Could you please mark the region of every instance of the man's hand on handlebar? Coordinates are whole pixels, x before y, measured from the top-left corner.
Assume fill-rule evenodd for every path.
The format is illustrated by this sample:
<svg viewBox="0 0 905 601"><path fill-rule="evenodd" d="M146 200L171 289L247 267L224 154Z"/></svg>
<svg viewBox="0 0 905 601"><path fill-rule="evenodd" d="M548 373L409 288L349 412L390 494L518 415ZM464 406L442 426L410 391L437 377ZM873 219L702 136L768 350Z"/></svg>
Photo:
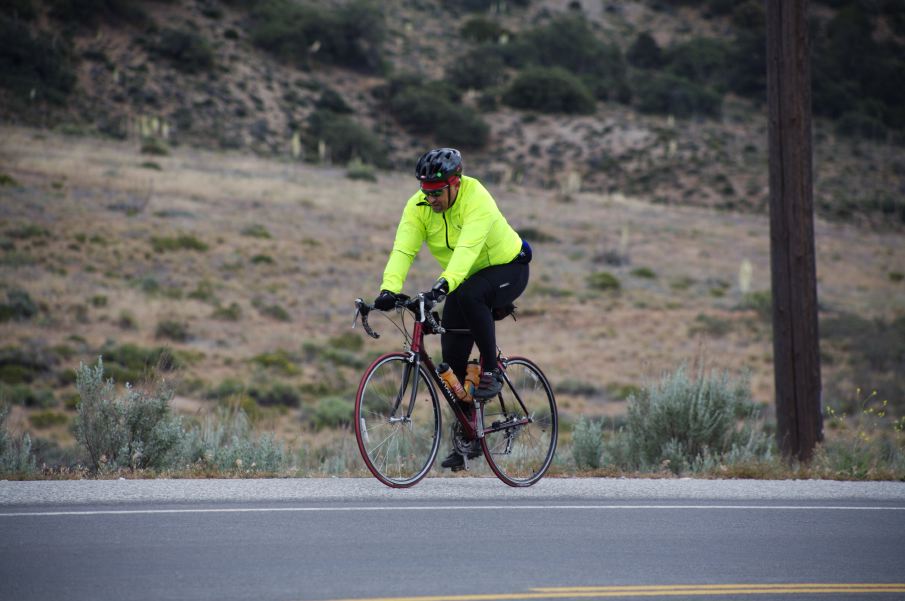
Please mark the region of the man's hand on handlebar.
<svg viewBox="0 0 905 601"><path fill-rule="evenodd" d="M445 279L441 277L429 291L422 293L423 298L432 305L437 304L443 301L448 293L449 289L449 285Z"/></svg>
<svg viewBox="0 0 905 601"><path fill-rule="evenodd" d="M396 305L398 297L396 294L387 290L382 290L379 295L374 299L373 306L374 308L381 311L388 311L394 309Z"/></svg>

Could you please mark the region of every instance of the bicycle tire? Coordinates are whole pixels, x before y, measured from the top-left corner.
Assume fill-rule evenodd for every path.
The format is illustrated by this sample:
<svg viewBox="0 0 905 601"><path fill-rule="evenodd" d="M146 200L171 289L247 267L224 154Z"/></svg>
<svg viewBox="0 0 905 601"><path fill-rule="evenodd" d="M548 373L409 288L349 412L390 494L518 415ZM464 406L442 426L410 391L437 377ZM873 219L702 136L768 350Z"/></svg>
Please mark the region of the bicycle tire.
<svg viewBox="0 0 905 601"><path fill-rule="evenodd" d="M558 433L558 414L554 395L548 380L538 366L527 358L514 357L506 360L503 390L499 394L482 405L481 418L485 434L481 440L485 457L490 468L499 479L513 487L531 486L541 479L551 465L556 450ZM530 423L523 423L526 417L531 419Z"/></svg>
<svg viewBox="0 0 905 601"><path fill-rule="evenodd" d="M370 472L383 483L394 488L410 487L422 479L431 469L439 448L441 428L441 413L437 393L424 366L419 364L418 374L413 373L414 363L408 354L392 353L376 359L364 373L356 395L354 428L361 456ZM416 387L415 401L409 421L403 420L411 399L412 381Z"/></svg>

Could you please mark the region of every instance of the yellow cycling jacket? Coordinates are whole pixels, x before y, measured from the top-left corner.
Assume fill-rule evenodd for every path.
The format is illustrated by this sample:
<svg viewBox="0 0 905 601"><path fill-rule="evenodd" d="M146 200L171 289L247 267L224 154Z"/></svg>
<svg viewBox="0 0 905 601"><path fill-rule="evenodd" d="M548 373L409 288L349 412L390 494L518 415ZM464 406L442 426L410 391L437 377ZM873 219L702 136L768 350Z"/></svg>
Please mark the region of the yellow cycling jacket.
<svg viewBox="0 0 905 601"><path fill-rule="evenodd" d="M450 293L471 275L487 267L511 262L521 251L522 241L503 216L491 195L478 180L462 175L459 191L453 206L443 213L435 213L419 191L408 200L398 227L392 251L385 268L381 289L400 294L411 265L424 242L445 271L438 276L446 279Z"/></svg>

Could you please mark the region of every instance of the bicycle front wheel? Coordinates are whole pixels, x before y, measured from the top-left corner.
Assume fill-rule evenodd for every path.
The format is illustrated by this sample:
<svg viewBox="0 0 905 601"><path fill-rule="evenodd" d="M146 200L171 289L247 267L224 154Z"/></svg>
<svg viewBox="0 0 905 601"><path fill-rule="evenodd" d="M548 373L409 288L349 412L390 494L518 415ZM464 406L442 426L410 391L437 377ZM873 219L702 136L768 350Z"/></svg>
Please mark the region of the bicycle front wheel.
<svg viewBox="0 0 905 601"><path fill-rule="evenodd" d="M395 353L378 358L364 374L356 397L355 410L355 433L362 457L370 472L384 484L397 488L412 486L424 477L431 468L439 446L441 426L441 415L437 394L424 367L419 365L417 370L413 359L402 353Z"/></svg>
<svg viewBox="0 0 905 601"><path fill-rule="evenodd" d="M503 389L500 394L484 403L482 410L482 422L485 433L482 442L485 457L493 472L506 484L516 487L530 486L540 480L551 464L557 444L558 418L554 395L548 381L538 366L528 359L517 357L508 360L505 365Z"/></svg>

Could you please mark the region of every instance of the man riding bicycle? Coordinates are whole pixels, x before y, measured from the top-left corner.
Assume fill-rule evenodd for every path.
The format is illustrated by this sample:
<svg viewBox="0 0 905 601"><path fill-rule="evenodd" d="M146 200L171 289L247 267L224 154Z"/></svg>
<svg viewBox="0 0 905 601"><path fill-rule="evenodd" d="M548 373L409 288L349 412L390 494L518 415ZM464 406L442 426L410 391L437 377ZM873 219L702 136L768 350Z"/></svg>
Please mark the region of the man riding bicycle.
<svg viewBox="0 0 905 601"><path fill-rule="evenodd" d="M465 380L468 361L473 345L477 345L482 361L480 382L473 395L479 399L492 398L502 389L502 377L496 362L494 311L509 307L527 287L531 249L509 225L490 194L478 180L463 174L463 162L459 150L439 147L419 157L415 172L421 188L406 203L384 273L380 293L374 301L374 308L385 311L393 309L412 263L424 242L443 269L432 289L424 293L426 299L438 302L445 300L441 321L446 329L468 329L471 335L446 333L441 336L442 355L461 383ZM463 467L464 457L454 450L440 465L454 470ZM473 456L477 457L481 452L475 448Z"/></svg>

